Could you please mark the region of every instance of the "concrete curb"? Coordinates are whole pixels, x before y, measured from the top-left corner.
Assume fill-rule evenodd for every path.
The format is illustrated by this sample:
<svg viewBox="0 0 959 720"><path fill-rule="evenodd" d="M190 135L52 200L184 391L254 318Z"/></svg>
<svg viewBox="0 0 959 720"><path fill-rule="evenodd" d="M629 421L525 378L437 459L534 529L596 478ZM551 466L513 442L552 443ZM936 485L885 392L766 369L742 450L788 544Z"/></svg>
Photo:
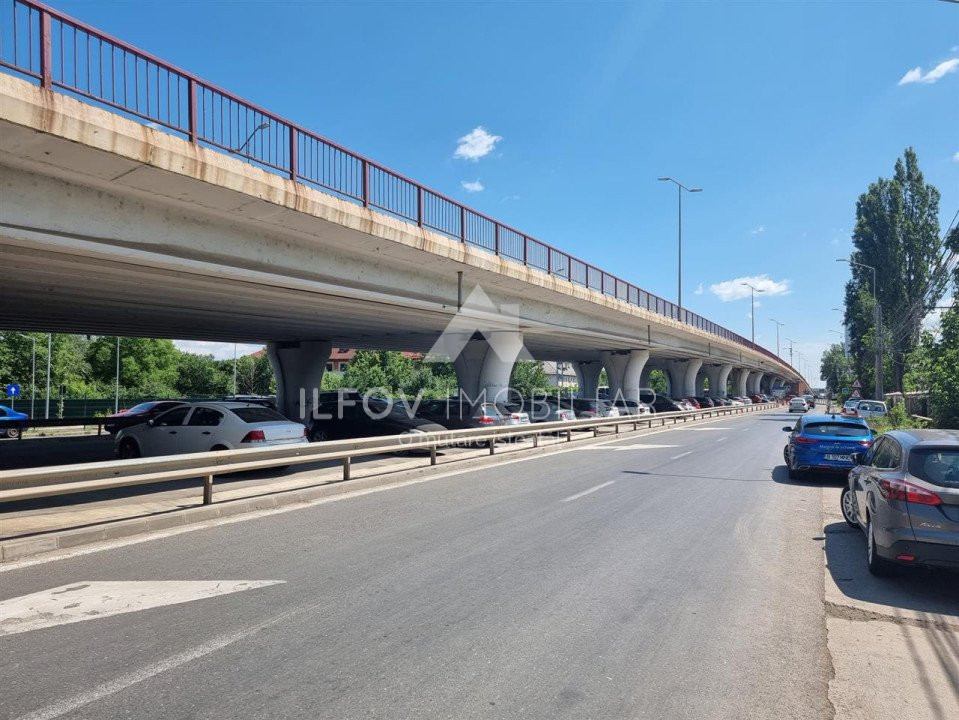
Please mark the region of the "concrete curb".
<svg viewBox="0 0 959 720"><path fill-rule="evenodd" d="M29 537L0 541L0 565L42 554L197 524L212 520L301 505L342 494L393 485L432 476L440 477L453 473L463 473L515 460L560 452L599 443L658 434L701 424L750 417L753 412L677 423L672 425L634 430L621 429L620 433L607 432L599 435L576 438L571 442L512 450L494 455L470 459L468 466L454 462L392 472L386 471L376 475L297 489L269 492L254 497L223 501L144 517L108 522L94 527L55 531Z"/></svg>

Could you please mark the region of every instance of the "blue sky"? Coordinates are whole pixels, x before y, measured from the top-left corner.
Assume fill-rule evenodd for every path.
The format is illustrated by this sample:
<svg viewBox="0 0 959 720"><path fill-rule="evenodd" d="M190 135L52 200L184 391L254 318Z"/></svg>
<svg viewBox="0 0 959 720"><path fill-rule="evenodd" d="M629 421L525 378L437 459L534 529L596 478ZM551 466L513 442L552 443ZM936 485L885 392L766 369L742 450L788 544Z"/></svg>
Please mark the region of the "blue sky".
<svg viewBox="0 0 959 720"><path fill-rule="evenodd" d="M947 2L813 3L474 4L186 2L63 2L55 6L514 226L672 300L676 294L676 190L655 179L666 174L705 190L684 200L684 302L689 308L746 336L750 333L749 300L736 292L739 277L768 277L756 314L757 341L775 349L774 317L787 324L783 331L809 359L809 376L816 385L819 353L834 340L848 269L834 259L849 254L856 199L879 175L888 176L905 146L914 145L927 178L942 191L941 218L944 227L959 205L959 8ZM457 157L458 139L469 136L465 156Z"/></svg>

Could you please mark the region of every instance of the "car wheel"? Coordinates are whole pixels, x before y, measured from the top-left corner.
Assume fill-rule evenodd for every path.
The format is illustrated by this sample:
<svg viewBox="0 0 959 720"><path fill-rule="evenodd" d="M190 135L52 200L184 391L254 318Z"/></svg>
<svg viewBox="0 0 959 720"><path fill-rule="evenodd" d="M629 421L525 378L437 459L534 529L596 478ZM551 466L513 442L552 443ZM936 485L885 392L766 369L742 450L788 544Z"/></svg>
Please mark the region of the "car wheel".
<svg viewBox="0 0 959 720"><path fill-rule="evenodd" d="M228 451L226 450L230 449L223 445L216 445L211 448L211 452L215 452Z"/></svg>
<svg viewBox="0 0 959 720"><path fill-rule="evenodd" d="M8 427L5 432L7 438L13 439L17 439L20 435L20 428L16 427Z"/></svg>
<svg viewBox="0 0 959 720"><path fill-rule="evenodd" d="M890 562L879 556L875 540L872 519L870 518L867 525L867 558L868 568L871 574L878 576L887 576L892 574L893 566Z"/></svg>
<svg viewBox="0 0 959 720"><path fill-rule="evenodd" d="M841 495L840 502L843 518L850 527L858 528L856 503L855 494L851 492L848 485L843 490Z"/></svg>
<svg viewBox="0 0 959 720"><path fill-rule="evenodd" d="M310 430L309 438L310 442L323 442L329 439L327 432L321 428L315 427Z"/></svg>
<svg viewBox="0 0 959 720"><path fill-rule="evenodd" d="M135 459L141 457L141 452L137 443L131 439L124 439L119 446L118 454L120 459Z"/></svg>

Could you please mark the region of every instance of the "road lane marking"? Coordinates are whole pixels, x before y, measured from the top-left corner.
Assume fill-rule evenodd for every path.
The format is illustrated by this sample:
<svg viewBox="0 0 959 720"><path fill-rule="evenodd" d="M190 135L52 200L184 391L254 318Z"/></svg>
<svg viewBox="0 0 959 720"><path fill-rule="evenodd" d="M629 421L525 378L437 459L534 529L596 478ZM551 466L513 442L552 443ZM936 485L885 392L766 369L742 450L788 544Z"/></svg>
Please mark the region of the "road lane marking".
<svg viewBox="0 0 959 720"><path fill-rule="evenodd" d="M719 438L714 442L720 443L725 441L728 440L728 436L724 436L724 437Z"/></svg>
<svg viewBox="0 0 959 720"><path fill-rule="evenodd" d="M74 623L203 599L281 583L285 581L269 580L265 581L104 581L78 582L6 600L0 602L0 636L10 635L45 628Z"/></svg>
<svg viewBox="0 0 959 720"><path fill-rule="evenodd" d="M732 428L724 427L703 427L699 428L695 427L693 428L689 428L690 430L698 432L713 431L720 431L729 430Z"/></svg>
<svg viewBox="0 0 959 720"><path fill-rule="evenodd" d="M615 483L615 481L611 480L584 491L565 498L561 502L569 502L580 498Z"/></svg>
<svg viewBox="0 0 959 720"><path fill-rule="evenodd" d="M679 454L670 458L672 460L676 460L689 455L692 454L692 451L688 451Z"/></svg>
<svg viewBox="0 0 959 720"><path fill-rule="evenodd" d="M674 448L679 447L679 445L673 444L646 444L638 443L628 445L612 447L601 447L597 446L584 448L581 449L592 450L617 451L640 449L651 449Z"/></svg>

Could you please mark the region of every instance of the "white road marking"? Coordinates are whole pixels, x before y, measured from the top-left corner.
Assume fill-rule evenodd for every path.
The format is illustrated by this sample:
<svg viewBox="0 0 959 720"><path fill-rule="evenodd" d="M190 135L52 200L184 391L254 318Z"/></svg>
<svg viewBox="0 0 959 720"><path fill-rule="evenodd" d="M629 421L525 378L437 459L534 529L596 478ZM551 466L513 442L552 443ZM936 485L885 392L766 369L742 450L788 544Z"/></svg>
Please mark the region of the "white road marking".
<svg viewBox="0 0 959 720"><path fill-rule="evenodd" d="M268 580L264 581L104 581L78 582L10 599L0 602L0 636L8 635L139 611L168 605L185 603L206 598L277 584L285 581Z"/></svg>
<svg viewBox="0 0 959 720"><path fill-rule="evenodd" d="M672 460L676 460L689 455L692 454L692 451L688 451L679 454L670 458Z"/></svg>
<svg viewBox="0 0 959 720"><path fill-rule="evenodd" d="M594 449L608 451L612 450L617 451L640 449L649 449L672 448L679 447L679 445L671 444L630 444L630 445L611 447L598 447L582 448L585 449Z"/></svg>
<svg viewBox="0 0 959 720"><path fill-rule="evenodd" d="M695 427L693 428L689 428L690 430L699 432L708 431L718 431L729 430L732 428L722 427Z"/></svg>
<svg viewBox="0 0 959 720"><path fill-rule="evenodd" d="M616 482L611 480L584 491L565 498L561 502L569 502L577 499L592 493L610 485Z"/></svg>
<svg viewBox="0 0 959 720"><path fill-rule="evenodd" d="M728 438L728 436L724 436L724 437L719 438L714 442L720 443L726 441Z"/></svg>
<svg viewBox="0 0 959 720"><path fill-rule="evenodd" d="M90 690L39 709L26 715L21 716L16 720L55 720L80 708L104 698L115 694L158 675L210 654L299 614L315 611L326 605L325 601L285 612L237 632L223 635L196 647L101 684Z"/></svg>

